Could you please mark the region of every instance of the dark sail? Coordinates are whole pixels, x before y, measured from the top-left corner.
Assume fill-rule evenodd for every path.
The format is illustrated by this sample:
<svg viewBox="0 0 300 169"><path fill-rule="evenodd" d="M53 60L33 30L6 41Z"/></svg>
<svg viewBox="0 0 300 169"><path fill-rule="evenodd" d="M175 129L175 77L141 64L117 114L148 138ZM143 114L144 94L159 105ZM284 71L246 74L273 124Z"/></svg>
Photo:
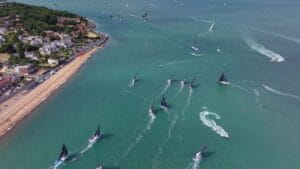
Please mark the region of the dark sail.
<svg viewBox="0 0 300 169"><path fill-rule="evenodd" d="M99 136L101 133L100 134L100 129L99 124L95 133L95 136Z"/></svg>
<svg viewBox="0 0 300 169"><path fill-rule="evenodd" d="M195 76L190 84L190 87L193 87L194 85L194 83L196 79L196 78Z"/></svg>
<svg viewBox="0 0 300 169"><path fill-rule="evenodd" d="M62 157L66 157L68 155L68 151L65 145L66 144L63 144L59 158L59 161Z"/></svg>
<svg viewBox="0 0 300 169"><path fill-rule="evenodd" d="M223 72L219 80L221 82L228 82L228 80Z"/></svg>
<svg viewBox="0 0 300 169"><path fill-rule="evenodd" d="M137 73L136 71L133 77L133 79L136 79L137 75Z"/></svg>
<svg viewBox="0 0 300 169"><path fill-rule="evenodd" d="M161 102L161 106L168 107L168 105L167 105L165 97L163 95Z"/></svg>
<svg viewBox="0 0 300 169"><path fill-rule="evenodd" d="M203 152L207 147L207 145L206 145L202 146L202 147L200 151Z"/></svg>

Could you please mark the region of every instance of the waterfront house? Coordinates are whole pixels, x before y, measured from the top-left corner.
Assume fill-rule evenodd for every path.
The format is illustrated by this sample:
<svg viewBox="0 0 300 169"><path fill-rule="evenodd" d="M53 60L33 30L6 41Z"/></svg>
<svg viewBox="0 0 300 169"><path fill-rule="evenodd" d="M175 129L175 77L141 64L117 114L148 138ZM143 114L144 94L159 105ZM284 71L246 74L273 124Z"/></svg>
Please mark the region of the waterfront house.
<svg viewBox="0 0 300 169"><path fill-rule="evenodd" d="M7 28L3 27L0 27L0 35L5 35L7 31Z"/></svg>
<svg viewBox="0 0 300 169"><path fill-rule="evenodd" d="M5 42L5 39L3 35L0 35L0 47L2 43Z"/></svg>
<svg viewBox="0 0 300 169"><path fill-rule="evenodd" d="M47 43L45 43L43 47L39 48L39 51L42 56L49 55L50 55L54 52L56 52L60 50L61 49L67 48L67 45L62 41L55 40L55 41Z"/></svg>
<svg viewBox="0 0 300 169"><path fill-rule="evenodd" d="M49 65L54 66L58 65L59 61L57 59L49 58L47 61Z"/></svg>
<svg viewBox="0 0 300 169"><path fill-rule="evenodd" d="M36 69L35 68L33 65L29 64L26 65L16 66L14 70L15 70L15 73L23 75L28 75L34 73Z"/></svg>
<svg viewBox="0 0 300 169"><path fill-rule="evenodd" d="M34 52L30 52L26 51L24 52L25 58L27 58L33 60L38 60L37 54Z"/></svg>
<svg viewBox="0 0 300 169"><path fill-rule="evenodd" d="M22 42L25 43L29 44L33 46L38 46L43 44L43 38L39 36L26 36L28 37L23 37Z"/></svg>

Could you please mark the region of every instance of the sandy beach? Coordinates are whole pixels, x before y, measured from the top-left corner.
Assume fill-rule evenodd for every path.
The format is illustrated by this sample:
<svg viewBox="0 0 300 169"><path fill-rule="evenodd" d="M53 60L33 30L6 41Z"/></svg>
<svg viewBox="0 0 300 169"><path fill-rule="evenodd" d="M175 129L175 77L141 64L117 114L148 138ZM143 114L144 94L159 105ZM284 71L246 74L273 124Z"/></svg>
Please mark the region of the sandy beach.
<svg viewBox="0 0 300 169"><path fill-rule="evenodd" d="M88 58L92 56L95 51L102 47L96 47L81 55L77 57L70 63L65 66L43 83L38 86L32 90L28 92L22 92L13 97L6 101L0 104L0 138L12 129L19 121L23 119L31 112L36 108L44 101L68 79L88 60Z"/></svg>

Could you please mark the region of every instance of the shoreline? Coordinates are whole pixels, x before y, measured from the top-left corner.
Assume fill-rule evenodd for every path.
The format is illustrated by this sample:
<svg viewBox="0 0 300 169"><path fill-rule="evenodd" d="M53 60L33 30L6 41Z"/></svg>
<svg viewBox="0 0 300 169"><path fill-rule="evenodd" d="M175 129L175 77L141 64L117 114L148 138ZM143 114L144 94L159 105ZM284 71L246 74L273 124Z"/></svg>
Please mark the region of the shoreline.
<svg viewBox="0 0 300 169"><path fill-rule="evenodd" d="M18 123L18 122L22 120L26 117L35 109L42 103L47 100L48 97L54 92L82 67L81 66L99 49L102 49L109 38L107 37L99 46L94 47L90 49L84 53L78 56L72 61L59 70L57 73L52 76L47 80L30 91L24 93L24 91L20 93L1 103L0 102L0 106L2 109L0 113L0 139L6 134L12 130Z"/></svg>

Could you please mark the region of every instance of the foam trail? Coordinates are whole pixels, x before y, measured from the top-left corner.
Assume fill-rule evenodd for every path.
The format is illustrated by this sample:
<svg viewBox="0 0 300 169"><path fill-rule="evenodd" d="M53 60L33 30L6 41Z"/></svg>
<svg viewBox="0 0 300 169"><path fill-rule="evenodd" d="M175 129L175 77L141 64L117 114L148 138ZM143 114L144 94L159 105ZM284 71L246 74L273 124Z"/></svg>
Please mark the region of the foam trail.
<svg viewBox="0 0 300 169"><path fill-rule="evenodd" d="M215 121L207 117L207 116L211 115L215 117L217 120L221 119L221 117L215 113L210 112L206 111L202 111L204 112L200 112L199 115L200 119L203 123L205 125L209 127L219 135L222 137L224 137L228 138L229 136L227 132L220 126L217 125Z"/></svg>
<svg viewBox="0 0 300 169"><path fill-rule="evenodd" d="M256 96L260 96L260 92L256 89L254 89L254 92Z"/></svg>
<svg viewBox="0 0 300 169"><path fill-rule="evenodd" d="M243 27L244 27L260 32L273 35L286 40L294 42L300 44L300 39L298 38L292 37L285 35L270 31L254 27L243 25L239 25Z"/></svg>
<svg viewBox="0 0 300 169"><path fill-rule="evenodd" d="M136 137L135 141L132 142L127 149L123 154L123 155L120 159L116 161L115 165L118 165L121 160L126 157L135 146L141 141L143 137L147 132L147 131L151 129L151 126L154 121L155 121L156 117L152 109L151 108L148 110L148 114L150 118L150 119L146 127L147 128L144 128L142 132Z"/></svg>
<svg viewBox="0 0 300 169"><path fill-rule="evenodd" d="M298 96L286 93L273 89L266 85L262 84L263 87L267 90L271 92L276 94L285 96L300 100L300 97Z"/></svg>
<svg viewBox="0 0 300 169"><path fill-rule="evenodd" d="M190 54L193 56L202 56L202 53L197 53L192 51Z"/></svg>
<svg viewBox="0 0 300 169"><path fill-rule="evenodd" d="M193 166L193 162L190 162L186 168L184 169L189 169Z"/></svg>
<svg viewBox="0 0 300 169"><path fill-rule="evenodd" d="M168 79L167 82L166 86L164 88L159 95L159 98L161 96L167 91L171 84L171 79Z"/></svg>
<svg viewBox="0 0 300 169"><path fill-rule="evenodd" d="M153 164L153 169L157 168L158 164L157 162L160 156L163 152L163 149L162 149L171 137L173 129L176 124L178 120L178 115L175 115L175 116L170 126L169 125L168 135L166 139L165 138L161 144L160 143L158 154L155 156ZM189 97L188 97L185 105L182 111L183 115L184 114L188 107L191 101L193 90L194 89L190 88Z"/></svg>
<svg viewBox="0 0 300 169"><path fill-rule="evenodd" d="M200 59L194 59L190 60L186 60L174 61L168 62L164 64L156 65L159 67L171 66L179 64L183 64L194 63L196 61L200 61Z"/></svg>
<svg viewBox="0 0 300 169"><path fill-rule="evenodd" d="M187 109L190 104L192 97L193 90L192 87L189 87L189 96L188 97L185 105L182 112L182 117L183 121L182 125L180 129L179 136L181 140L182 138L181 134L184 127L185 115L185 113Z"/></svg>
<svg viewBox="0 0 300 169"><path fill-rule="evenodd" d="M181 93L185 85L184 83L186 82L183 80L180 82L180 87L177 93L177 94Z"/></svg>
<svg viewBox="0 0 300 169"><path fill-rule="evenodd" d="M243 87L236 84L230 83L230 86L238 88L242 90L246 90L247 92L247 89Z"/></svg>
<svg viewBox="0 0 300 169"><path fill-rule="evenodd" d="M185 114L186 110L188 107L191 101L193 91L192 87L189 87L189 94L187 100L187 101L182 112L183 114L183 118L185 121Z"/></svg>
<svg viewBox="0 0 300 169"><path fill-rule="evenodd" d="M94 144L89 143L83 150L82 149L80 153L83 154L93 147Z"/></svg>
<svg viewBox="0 0 300 169"><path fill-rule="evenodd" d="M210 23L214 22L213 21L201 19L194 18L192 19L198 22Z"/></svg>
<svg viewBox="0 0 300 169"><path fill-rule="evenodd" d="M199 165L200 164L202 160L198 160L200 161L194 161L193 166L192 164L192 169L198 169Z"/></svg>
<svg viewBox="0 0 300 169"><path fill-rule="evenodd" d="M212 32L214 28L215 24L215 22L212 22L212 23L209 29L209 32Z"/></svg>
<svg viewBox="0 0 300 169"><path fill-rule="evenodd" d="M134 93L123 88L123 92L124 92L131 95L136 97L145 101L149 100L148 99L138 95L139 94Z"/></svg>
<svg viewBox="0 0 300 169"><path fill-rule="evenodd" d="M279 54L272 51L266 48L261 44L250 39L246 39L245 41L248 46L253 50L261 54L266 56L272 60L269 61L274 62L282 62L286 59L280 55Z"/></svg>
<svg viewBox="0 0 300 169"><path fill-rule="evenodd" d="M188 169L198 169L199 166L202 160L202 155L199 160L195 161L194 159L194 161L189 163L189 165L185 168Z"/></svg>
<svg viewBox="0 0 300 169"><path fill-rule="evenodd" d="M160 156L163 152L163 148L170 138L171 138L173 129L174 129L174 127L176 124L178 120L178 116L176 115L175 115L173 120L172 121L170 126L169 127L168 132L168 136L163 140L158 149L158 152L155 157L153 163L153 169L157 168L158 167L158 163L157 163Z"/></svg>

